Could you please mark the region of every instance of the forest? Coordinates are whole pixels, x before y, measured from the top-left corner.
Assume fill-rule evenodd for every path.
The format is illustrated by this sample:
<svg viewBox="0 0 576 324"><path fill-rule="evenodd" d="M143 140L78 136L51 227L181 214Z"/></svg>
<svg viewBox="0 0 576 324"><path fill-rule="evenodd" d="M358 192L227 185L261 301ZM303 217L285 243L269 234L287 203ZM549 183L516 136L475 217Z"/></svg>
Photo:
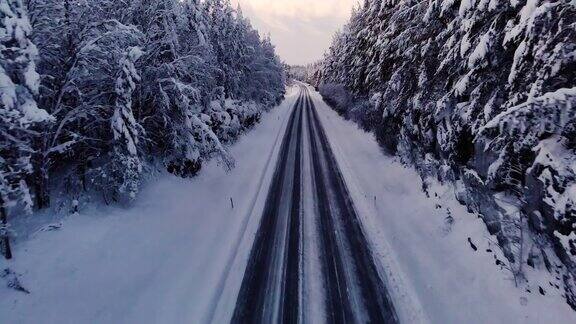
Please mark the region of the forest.
<svg viewBox="0 0 576 324"><path fill-rule="evenodd" d="M457 198L482 217L491 234L495 235L508 260L506 266L518 281L523 279L523 268L541 262L551 272L557 271L549 260L548 249L557 254L568 270L563 276L567 302L576 308L576 158L576 8L574 1L414 0L367 0L355 10L348 24L334 37L332 45L322 61L308 67L308 80L318 86L325 99L341 114L374 133L387 153L400 156L405 163L416 167L424 177L432 177L455 184L458 189Z"/></svg>
<svg viewBox="0 0 576 324"><path fill-rule="evenodd" d="M259 121L262 113L281 102L285 91L284 66L277 55L269 37L261 37L239 8L233 8L229 0L0 0L0 84L2 88L0 110L0 235L3 254L10 259L10 220L33 211L57 206L75 213L87 196L107 203L128 202L136 197L143 182L164 170L182 178L197 175L206 159L217 158L226 169L235 165L225 146Z"/></svg>

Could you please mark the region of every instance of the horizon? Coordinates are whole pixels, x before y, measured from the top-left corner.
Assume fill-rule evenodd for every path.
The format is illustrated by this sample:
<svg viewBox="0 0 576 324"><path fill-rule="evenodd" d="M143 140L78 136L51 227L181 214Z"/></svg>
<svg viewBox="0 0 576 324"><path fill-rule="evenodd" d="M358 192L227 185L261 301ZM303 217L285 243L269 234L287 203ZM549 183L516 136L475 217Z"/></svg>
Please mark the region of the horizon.
<svg viewBox="0 0 576 324"><path fill-rule="evenodd" d="M348 20L354 6L357 2L356 0L327 0L320 2L310 3L305 0L236 0L245 16L249 18L253 26L263 35L270 34L278 54L284 62L290 65L305 65L313 63L321 59L330 45L333 36Z"/></svg>

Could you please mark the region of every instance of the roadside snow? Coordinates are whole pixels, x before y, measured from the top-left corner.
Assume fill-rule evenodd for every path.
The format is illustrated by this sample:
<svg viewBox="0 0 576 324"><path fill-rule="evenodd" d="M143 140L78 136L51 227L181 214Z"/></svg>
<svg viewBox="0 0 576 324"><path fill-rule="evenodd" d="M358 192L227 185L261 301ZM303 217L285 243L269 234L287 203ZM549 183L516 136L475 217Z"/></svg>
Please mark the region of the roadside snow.
<svg viewBox="0 0 576 324"><path fill-rule="evenodd" d="M102 207L81 211L81 215L69 216L50 231L42 231L14 247L15 260L9 262L0 260L0 270L8 267L20 276L19 281L31 294L26 294L6 287L0 278L0 323L193 323L213 321L217 323L229 320L235 304L241 281L277 157L277 152L289 113L298 94L297 87L291 87L283 104L264 115L262 122L229 149L236 160L236 168L227 174L215 161L207 164L198 177L188 180L167 175L146 187L130 209ZM231 197L236 207L231 207Z"/></svg>
<svg viewBox="0 0 576 324"><path fill-rule="evenodd" d="M495 264L494 254L503 259L481 219L470 213L456 201L453 187L427 181L430 198L422 191L423 183L415 171L402 165L393 158L384 155L373 136L359 129L353 122L345 121L323 102L321 97L316 91L312 95L327 133L328 137L368 236L381 262L381 268L402 322L411 323L425 322L440 323L576 323L576 314L561 297L561 290L548 286L548 277L540 270L528 270L533 287L516 288L510 274ZM545 297L539 293L540 285L545 291Z"/></svg>

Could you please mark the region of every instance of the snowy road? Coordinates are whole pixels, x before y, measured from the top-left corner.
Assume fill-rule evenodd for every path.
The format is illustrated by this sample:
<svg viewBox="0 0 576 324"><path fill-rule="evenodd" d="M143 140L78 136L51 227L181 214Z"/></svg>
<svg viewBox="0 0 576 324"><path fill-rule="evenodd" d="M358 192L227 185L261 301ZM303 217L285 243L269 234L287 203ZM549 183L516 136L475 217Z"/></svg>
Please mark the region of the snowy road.
<svg viewBox="0 0 576 324"><path fill-rule="evenodd" d="M385 286L379 276L368 244L351 199L308 90L305 86L301 86L299 97L293 108L280 150L280 154L266 202L264 211L249 259L233 317L233 323L265 323L284 322L289 323L325 320L330 323L361 322L396 323L398 319Z"/></svg>
<svg viewBox="0 0 576 324"><path fill-rule="evenodd" d="M507 273L494 263L493 239L480 217L469 213L454 197L454 188L435 182L427 182L429 195L422 191L423 182L417 172L383 153L374 136L359 129L355 123L343 119L325 103L317 92L303 93L300 88L290 86L282 104L263 115L262 122L228 148L236 160L236 169L225 171L216 160L208 162L193 180L164 175L144 186L142 193L130 207L93 205L84 207L79 214L63 217L57 214L25 217L26 222L42 221L28 237L22 236L14 244L15 258L11 261L0 260L0 269L12 268L30 294L10 289L0 277L0 323L230 323L232 319L267 323L300 321L304 323L361 322L369 316L382 323L381 317L391 316L402 323L576 323L576 313L565 302L561 292L549 286L556 278L543 275L541 269L528 269L532 281L529 287L518 289ZM447 212L454 218L450 228L446 223ZM388 292L394 302L393 315L387 297ZM470 238L479 249L473 250L468 242ZM539 293L539 287L546 289L546 296ZM277 198L280 205L266 202ZM381 280L376 276L373 263L377 267Z"/></svg>

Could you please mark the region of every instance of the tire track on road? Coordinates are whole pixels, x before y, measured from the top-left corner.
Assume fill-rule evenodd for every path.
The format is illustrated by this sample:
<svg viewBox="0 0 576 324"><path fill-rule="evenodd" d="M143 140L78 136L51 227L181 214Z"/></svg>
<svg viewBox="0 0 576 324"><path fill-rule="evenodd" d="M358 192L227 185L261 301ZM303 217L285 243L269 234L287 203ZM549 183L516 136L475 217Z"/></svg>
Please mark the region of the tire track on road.
<svg viewBox="0 0 576 324"><path fill-rule="evenodd" d="M328 323L398 323L398 319L389 294L378 272L375 261L350 195L307 87L302 86L281 145L278 162L267 198L264 211L251 252L232 319L232 323L298 323L304 321L302 296L307 292L305 283L318 278L323 282L325 312L324 317ZM303 229L304 217L312 222L318 243L314 251L319 251L321 273L305 273L303 254ZM302 206L303 181L311 185L314 204L313 210L304 210ZM310 169L303 167L304 153ZM307 135L304 143L304 127Z"/></svg>
<svg viewBox="0 0 576 324"><path fill-rule="evenodd" d="M397 323L398 319L390 297L379 275L367 240L347 188L336 161L310 95L307 92L309 129L312 134L312 153L315 164L319 208L320 222L325 224L321 233L326 237L323 242L336 242L334 246L325 249L338 256L330 255L324 257L330 259L327 266L338 272L334 275L338 280L326 280L326 288L329 293L329 300L337 307L343 303L345 311L341 311L337 308L333 308L329 322L337 323L350 322L362 322L366 320L373 323ZM361 301L364 309L363 314L359 313L358 306L353 307L353 301ZM333 201L326 201L326 197L334 197ZM336 282L336 287L329 287ZM352 289L356 284L358 289ZM323 164L319 161L323 157Z"/></svg>
<svg viewBox="0 0 576 324"><path fill-rule="evenodd" d="M298 318L299 287L299 253L298 248L300 240L300 185L302 126L303 106L305 93L301 87L300 97L296 103L293 111L283 140L277 165L266 202L263 215L249 259L232 319L232 323L272 323L282 321L296 322ZM289 194L291 199L286 200ZM289 174L292 169L293 174Z"/></svg>

